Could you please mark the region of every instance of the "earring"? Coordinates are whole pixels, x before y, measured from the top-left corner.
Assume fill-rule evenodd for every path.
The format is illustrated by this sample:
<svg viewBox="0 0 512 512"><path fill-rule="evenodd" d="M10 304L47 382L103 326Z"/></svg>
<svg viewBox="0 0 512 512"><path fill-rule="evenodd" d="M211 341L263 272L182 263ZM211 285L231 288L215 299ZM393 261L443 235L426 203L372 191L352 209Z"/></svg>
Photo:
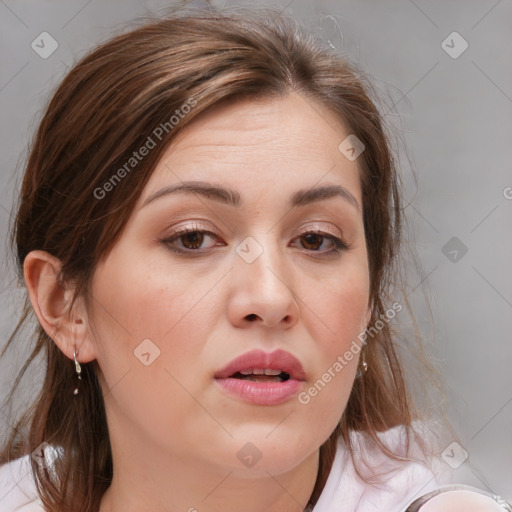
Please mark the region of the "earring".
<svg viewBox="0 0 512 512"><path fill-rule="evenodd" d="M367 372L368 366L367 362L365 360L365 353L364 348L367 342L366 341L366 331L368 326L364 327L364 330L363 328L364 324L365 323L361 324L361 333L363 337L361 348L360 367L357 369L356 376L357 379L361 379L363 378L365 373Z"/></svg>
<svg viewBox="0 0 512 512"><path fill-rule="evenodd" d="M73 358L74 356L75 371L78 378L78 382L76 387L73 392L74 395L77 395L79 391L79 384L82 379L81 376L81 367L79 363L76 358L78 352L77 351L75 347L74 354Z"/></svg>
<svg viewBox="0 0 512 512"><path fill-rule="evenodd" d="M356 378L361 379L363 378L365 373L367 372L368 366L367 362L365 361L364 352L363 350L361 353L361 368L363 369L358 369L356 374Z"/></svg>

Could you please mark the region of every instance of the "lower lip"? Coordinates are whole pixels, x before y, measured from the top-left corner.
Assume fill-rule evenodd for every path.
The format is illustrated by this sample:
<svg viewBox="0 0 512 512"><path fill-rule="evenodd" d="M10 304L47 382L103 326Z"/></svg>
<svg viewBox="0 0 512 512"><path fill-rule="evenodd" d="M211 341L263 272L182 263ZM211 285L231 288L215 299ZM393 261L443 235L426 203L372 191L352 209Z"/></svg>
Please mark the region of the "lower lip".
<svg viewBox="0 0 512 512"><path fill-rule="evenodd" d="M257 382L233 378L215 379L223 390L229 394L250 403L261 405L273 405L280 404L289 400L299 392L304 382L293 379L281 382Z"/></svg>

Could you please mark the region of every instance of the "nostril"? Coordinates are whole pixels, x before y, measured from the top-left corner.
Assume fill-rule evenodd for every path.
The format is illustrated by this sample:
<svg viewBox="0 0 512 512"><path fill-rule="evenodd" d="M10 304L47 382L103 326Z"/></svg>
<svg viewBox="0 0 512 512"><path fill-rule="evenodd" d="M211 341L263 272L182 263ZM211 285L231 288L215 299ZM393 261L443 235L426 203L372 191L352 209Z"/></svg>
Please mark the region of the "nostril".
<svg viewBox="0 0 512 512"><path fill-rule="evenodd" d="M256 320L257 319L257 315L253 314L248 314L246 318L250 321Z"/></svg>

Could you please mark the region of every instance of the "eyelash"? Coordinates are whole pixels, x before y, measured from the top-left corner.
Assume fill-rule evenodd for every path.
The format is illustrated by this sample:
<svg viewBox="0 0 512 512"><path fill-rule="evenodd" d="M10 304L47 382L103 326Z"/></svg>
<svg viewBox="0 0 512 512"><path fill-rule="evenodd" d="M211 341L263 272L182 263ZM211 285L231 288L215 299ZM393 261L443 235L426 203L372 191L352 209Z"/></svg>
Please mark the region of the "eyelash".
<svg viewBox="0 0 512 512"><path fill-rule="evenodd" d="M173 243L189 233L201 233L209 236L213 238L218 238L216 234L208 230L203 229L199 226L192 226L194 227L184 228L177 231L167 238L161 241L163 242L169 250L179 255L195 257L203 255L205 251L200 251L200 249L180 249L173 246ZM319 251L311 250L312 253L319 254L327 257L338 255L342 252L350 249L350 246L346 243L344 239L322 231L307 231L300 234L297 238L303 237L311 234L320 236L321 238L330 240L335 246L333 249L326 251ZM306 248L305 251L309 252Z"/></svg>

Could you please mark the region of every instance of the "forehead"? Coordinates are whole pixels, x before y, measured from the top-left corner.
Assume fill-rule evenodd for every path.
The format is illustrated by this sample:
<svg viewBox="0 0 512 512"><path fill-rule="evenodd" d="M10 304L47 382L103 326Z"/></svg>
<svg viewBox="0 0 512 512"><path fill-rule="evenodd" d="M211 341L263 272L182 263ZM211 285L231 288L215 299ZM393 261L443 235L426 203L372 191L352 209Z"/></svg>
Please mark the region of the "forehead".
<svg viewBox="0 0 512 512"><path fill-rule="evenodd" d="M210 181L228 184L240 190L241 196L256 192L270 192L269 187L283 191L323 184L322 182L337 183L350 190L360 204L360 191L359 168L356 161L350 161L339 151L338 146L350 134L343 122L323 105L296 93L280 97L238 100L214 106L194 119L173 141L161 159L149 181L139 203L141 204L160 187L187 180Z"/></svg>

